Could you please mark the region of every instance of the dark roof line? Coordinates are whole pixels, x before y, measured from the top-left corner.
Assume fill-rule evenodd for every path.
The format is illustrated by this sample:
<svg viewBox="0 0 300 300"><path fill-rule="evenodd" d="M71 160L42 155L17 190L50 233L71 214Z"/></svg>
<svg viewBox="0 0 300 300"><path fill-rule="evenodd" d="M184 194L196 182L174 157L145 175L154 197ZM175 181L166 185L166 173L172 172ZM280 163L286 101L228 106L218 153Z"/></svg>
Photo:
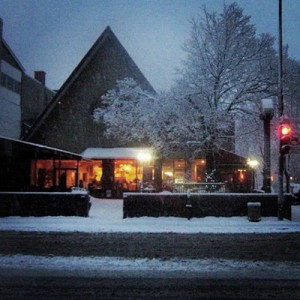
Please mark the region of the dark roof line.
<svg viewBox="0 0 300 300"><path fill-rule="evenodd" d="M2 39L3 45L6 47L10 54L13 58L23 73L25 73L25 69L14 53L7 43L4 39L3 37Z"/></svg>
<svg viewBox="0 0 300 300"><path fill-rule="evenodd" d="M235 156L241 159L246 160L247 158L238 154L237 154L234 152L227 150L226 150L222 148L220 148L220 152L223 151L221 152L225 152Z"/></svg>
<svg viewBox="0 0 300 300"><path fill-rule="evenodd" d="M55 153L59 153L67 156L74 157L78 159L82 159L82 155L77 153L67 151L60 149L47 146L39 144L29 142L11 138L3 136L0 136L0 139L10 141L16 143L22 144L30 146L44 150L47 150Z"/></svg>

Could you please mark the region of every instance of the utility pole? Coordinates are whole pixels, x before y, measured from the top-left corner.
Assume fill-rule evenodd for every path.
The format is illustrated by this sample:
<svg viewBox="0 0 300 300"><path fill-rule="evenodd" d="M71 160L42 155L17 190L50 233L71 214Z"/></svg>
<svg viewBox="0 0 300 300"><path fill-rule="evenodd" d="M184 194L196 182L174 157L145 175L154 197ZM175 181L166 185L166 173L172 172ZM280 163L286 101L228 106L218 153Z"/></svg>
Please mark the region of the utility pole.
<svg viewBox="0 0 300 300"><path fill-rule="evenodd" d="M283 92L283 59L282 40L282 0L279 0L279 35L278 39L279 43L279 71L278 92L278 107L279 117L282 117L284 112Z"/></svg>
<svg viewBox="0 0 300 300"><path fill-rule="evenodd" d="M279 75L278 82L278 111L280 119L282 119L284 110L283 93L283 66L282 39L282 0L279 0L279 8L278 6L279 14L279 30L278 34L279 48L279 67L278 71ZM283 179L284 167L285 155L281 153L280 148L279 150L278 173L278 220L283 220L283 207L284 203L283 186Z"/></svg>

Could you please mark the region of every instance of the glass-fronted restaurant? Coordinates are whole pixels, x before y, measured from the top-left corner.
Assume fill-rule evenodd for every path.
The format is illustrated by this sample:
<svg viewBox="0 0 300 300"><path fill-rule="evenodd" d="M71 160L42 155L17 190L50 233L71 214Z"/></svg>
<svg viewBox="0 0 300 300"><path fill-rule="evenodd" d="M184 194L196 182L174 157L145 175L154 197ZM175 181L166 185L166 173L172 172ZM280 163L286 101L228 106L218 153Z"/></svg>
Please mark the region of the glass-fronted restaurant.
<svg viewBox="0 0 300 300"><path fill-rule="evenodd" d="M81 154L85 159L89 159L92 167L90 167L91 172L86 177L80 168L81 178L84 187L89 187L92 189L101 191L103 196L108 196L103 193L107 192L107 185L104 181L109 177L113 180L114 184L112 188L118 196L120 192L129 191L155 191L157 186L155 170L156 166L154 152L149 148L88 148ZM187 174L190 167L184 159L164 159L161 166L160 179L161 185L160 189L169 190L173 190L173 183L182 183L187 181ZM197 182L205 180L205 169L206 161L203 159L197 159L192 164L192 169L189 180ZM109 188L108 194L111 193Z"/></svg>
<svg viewBox="0 0 300 300"><path fill-rule="evenodd" d="M122 193L128 191L138 191L142 189L150 189L154 190L154 154L150 148L87 148L81 155L87 162L80 166L79 171L80 182L84 188L89 189L93 195L100 197L117 197L122 196Z"/></svg>
<svg viewBox="0 0 300 300"><path fill-rule="evenodd" d="M31 174L31 184L35 186L39 189L55 188L61 190L68 190L74 186L78 186L89 190L91 194L97 197L105 197L109 198L122 197L122 192L146 191L151 192L163 190L176 191L186 191L187 186L203 191L200 185L205 183L204 187L207 187L209 180L206 173L206 160L202 158L196 159L191 162L184 159L164 159L159 167L159 173L155 172L157 165L155 161L155 155L150 148L87 148L81 155L81 161L67 160L42 160L32 161ZM214 189L218 191L246 191L249 186L249 181L250 175L246 165L241 162L230 162L225 159L225 165L221 160L218 169L221 182L214 184Z"/></svg>
<svg viewBox="0 0 300 300"><path fill-rule="evenodd" d="M65 191L68 187L75 186L78 181L78 169L83 157L78 154L46 146L4 137L0 137L0 174L1 178L0 185L0 191Z"/></svg>
<svg viewBox="0 0 300 300"><path fill-rule="evenodd" d="M89 190L93 196L112 198L121 197L123 192L147 191L151 192L165 190L173 191L180 190L182 184L188 183L193 185L207 182L206 165L206 160L201 158L188 162L184 159L167 159L161 160L159 165L151 148L87 148L83 153L78 154L44 146L10 139L0 138L0 144L1 164L0 169L2 181L0 187L2 191L32 190L37 191L69 191L73 187L81 187ZM249 170L241 159L234 161L235 156L228 161L228 155L219 160L218 170L222 182L227 185L228 191L246 191L249 184Z"/></svg>

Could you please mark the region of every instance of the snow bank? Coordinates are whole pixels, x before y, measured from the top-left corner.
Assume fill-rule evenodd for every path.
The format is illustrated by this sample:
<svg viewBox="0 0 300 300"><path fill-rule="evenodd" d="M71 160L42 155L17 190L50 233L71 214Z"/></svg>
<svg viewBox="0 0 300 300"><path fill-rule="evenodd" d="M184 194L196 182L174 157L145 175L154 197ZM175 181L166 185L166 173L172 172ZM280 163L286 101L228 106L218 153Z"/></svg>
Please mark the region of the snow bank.
<svg viewBox="0 0 300 300"><path fill-rule="evenodd" d="M184 218L166 217L155 218L151 217L131 218L123 219L123 200L117 200L97 199L93 198L90 213L90 217L87 218L81 217L6 217L0 219L0 230L33 231L41 231L48 232L52 231L69 232L127 232L156 233L164 232L191 233L263 233L300 232L300 206L293 206L292 221L286 220L280 221L275 217L263 217L260 222L249 222L247 217L241 217L219 218L215 217L195 218L188 220Z"/></svg>

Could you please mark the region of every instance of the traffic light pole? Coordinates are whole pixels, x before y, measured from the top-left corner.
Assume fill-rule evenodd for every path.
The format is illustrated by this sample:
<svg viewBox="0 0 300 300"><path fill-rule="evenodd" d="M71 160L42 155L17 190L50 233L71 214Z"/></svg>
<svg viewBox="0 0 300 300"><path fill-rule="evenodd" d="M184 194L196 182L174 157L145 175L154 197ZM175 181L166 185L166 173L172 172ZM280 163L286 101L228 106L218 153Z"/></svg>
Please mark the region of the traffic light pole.
<svg viewBox="0 0 300 300"><path fill-rule="evenodd" d="M279 75L278 82L278 107L279 117L282 117L283 115L284 110L283 91L283 59L282 40L282 0L279 0L279 35L278 39L279 45L279 64L278 75Z"/></svg>
<svg viewBox="0 0 300 300"><path fill-rule="evenodd" d="M278 173L278 220L283 220L283 211L284 201L283 182L284 164L285 159L285 155L284 155L280 153L279 155L279 159L278 166L279 164Z"/></svg>
<svg viewBox="0 0 300 300"><path fill-rule="evenodd" d="M283 116L284 107L283 96L283 80L282 82L283 72L282 68L283 64L282 61L283 57L282 48L282 0L279 0L279 35L278 39L279 43L279 65L278 92L278 105L279 117ZM278 220L283 220L283 207L284 203L283 184L284 163L285 155L281 153L281 146L279 146L279 150L278 173Z"/></svg>
<svg viewBox="0 0 300 300"><path fill-rule="evenodd" d="M290 175L289 175L287 159L291 146L291 141L292 129L290 123L288 119L281 118L279 128L279 135L280 139L279 144L279 160L278 164L279 168L278 177L278 216L279 220L283 220L283 215L282 211L284 206L284 175L286 179L286 183L285 192L289 193L289 179Z"/></svg>

